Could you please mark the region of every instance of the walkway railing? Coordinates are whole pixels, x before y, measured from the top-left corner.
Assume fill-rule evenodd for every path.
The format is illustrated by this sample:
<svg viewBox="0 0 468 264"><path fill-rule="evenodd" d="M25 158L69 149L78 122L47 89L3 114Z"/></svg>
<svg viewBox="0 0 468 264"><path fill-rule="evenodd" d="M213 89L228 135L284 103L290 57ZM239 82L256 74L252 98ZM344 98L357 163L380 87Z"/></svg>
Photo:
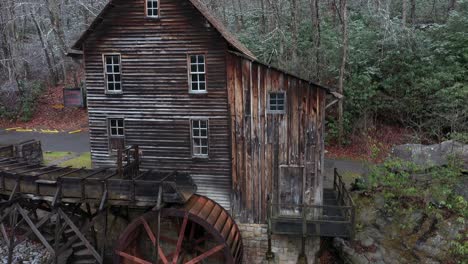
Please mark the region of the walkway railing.
<svg viewBox="0 0 468 264"><path fill-rule="evenodd" d="M346 187L341 176L335 168L334 175L333 192L327 193L325 199L329 199L333 200L332 204L323 204L321 205L274 203L269 198L268 203L268 226L271 234L276 234L312 236L344 237L353 238L355 231L355 206L352 198Z"/></svg>

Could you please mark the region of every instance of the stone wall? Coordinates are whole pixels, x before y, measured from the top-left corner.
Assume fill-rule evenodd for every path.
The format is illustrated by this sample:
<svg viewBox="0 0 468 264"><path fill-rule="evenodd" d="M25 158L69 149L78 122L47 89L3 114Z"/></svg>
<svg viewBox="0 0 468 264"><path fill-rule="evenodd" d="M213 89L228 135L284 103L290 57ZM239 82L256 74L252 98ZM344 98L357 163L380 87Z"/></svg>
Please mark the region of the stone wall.
<svg viewBox="0 0 468 264"><path fill-rule="evenodd" d="M30 163L42 163L43 161L43 155L42 151L41 142L39 141L32 140L30 141L29 141L17 144L14 147L14 157L20 160Z"/></svg>
<svg viewBox="0 0 468 264"><path fill-rule="evenodd" d="M274 254L274 259L269 261L266 258L266 254L268 250L268 242L267 225L253 224L238 224L242 234L244 249L244 263L253 264L294 264L298 263L299 253L300 255L302 241L301 237L288 236L282 235L272 235L272 250ZM320 238L307 238L305 250L307 258L307 263L310 264L316 263L315 256L319 250L320 244Z"/></svg>

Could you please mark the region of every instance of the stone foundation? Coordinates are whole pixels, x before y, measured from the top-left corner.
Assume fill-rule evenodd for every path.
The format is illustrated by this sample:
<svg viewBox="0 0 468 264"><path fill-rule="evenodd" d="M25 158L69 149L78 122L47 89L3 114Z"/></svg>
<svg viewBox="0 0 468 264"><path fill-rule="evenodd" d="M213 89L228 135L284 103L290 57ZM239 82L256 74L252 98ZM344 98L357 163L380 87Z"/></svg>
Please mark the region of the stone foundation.
<svg viewBox="0 0 468 264"><path fill-rule="evenodd" d="M249 264L294 264L298 263L298 260L301 249L302 238L293 236L277 235L272 235L272 250L274 254L274 259L269 261L266 258L266 254L268 250L268 242L267 225L257 224L240 224L238 223L242 236L244 248L244 263ZM316 263L315 258L316 253L319 251L320 243L320 238L308 238L306 241L306 245L305 250L307 258L307 263L310 264Z"/></svg>

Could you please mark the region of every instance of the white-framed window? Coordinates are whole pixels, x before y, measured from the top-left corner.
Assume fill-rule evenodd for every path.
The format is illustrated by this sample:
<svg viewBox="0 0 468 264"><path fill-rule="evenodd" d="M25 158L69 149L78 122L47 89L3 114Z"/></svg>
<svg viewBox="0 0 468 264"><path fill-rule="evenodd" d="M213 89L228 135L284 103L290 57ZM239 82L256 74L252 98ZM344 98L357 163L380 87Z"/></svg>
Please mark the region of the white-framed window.
<svg viewBox="0 0 468 264"><path fill-rule="evenodd" d="M158 18L159 16L159 0L146 0L146 16L152 18Z"/></svg>
<svg viewBox="0 0 468 264"><path fill-rule="evenodd" d="M104 59L104 64L106 87L106 92L109 93L122 93L121 69L121 56L118 54L105 54L103 55Z"/></svg>
<svg viewBox="0 0 468 264"><path fill-rule="evenodd" d="M206 76L206 56L198 54L189 55L189 73L190 93L207 93Z"/></svg>
<svg viewBox="0 0 468 264"><path fill-rule="evenodd" d="M123 149L125 145L125 126L124 119L122 118L109 118L108 120L109 142L109 148L112 150Z"/></svg>
<svg viewBox="0 0 468 264"><path fill-rule="evenodd" d="M121 118L117 118L119 119L109 119L109 128L110 134L113 138L114 137L124 136L124 120Z"/></svg>
<svg viewBox="0 0 468 264"><path fill-rule="evenodd" d="M285 113L286 107L286 93L281 91L279 92L270 92L268 96L268 112L273 113Z"/></svg>
<svg viewBox="0 0 468 264"><path fill-rule="evenodd" d="M191 126L192 148L192 156L197 157L207 158L209 154L208 123L209 125L208 119L192 119L191 122Z"/></svg>

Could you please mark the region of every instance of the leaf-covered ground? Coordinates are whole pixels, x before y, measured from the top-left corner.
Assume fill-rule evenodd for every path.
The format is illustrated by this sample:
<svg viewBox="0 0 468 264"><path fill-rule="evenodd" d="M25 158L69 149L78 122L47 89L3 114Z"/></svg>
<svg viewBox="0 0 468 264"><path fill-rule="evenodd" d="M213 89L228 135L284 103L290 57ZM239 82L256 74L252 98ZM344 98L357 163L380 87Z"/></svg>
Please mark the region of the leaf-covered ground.
<svg viewBox="0 0 468 264"><path fill-rule="evenodd" d="M72 131L80 129L82 130L86 130L88 126L88 115L86 110L81 108L63 108L63 84L55 87L49 87L39 99L36 105L36 108L33 116L31 120L27 122L23 122L19 120L14 121L5 119L0 119L0 128L7 128L20 127L24 128L47 129Z"/></svg>

